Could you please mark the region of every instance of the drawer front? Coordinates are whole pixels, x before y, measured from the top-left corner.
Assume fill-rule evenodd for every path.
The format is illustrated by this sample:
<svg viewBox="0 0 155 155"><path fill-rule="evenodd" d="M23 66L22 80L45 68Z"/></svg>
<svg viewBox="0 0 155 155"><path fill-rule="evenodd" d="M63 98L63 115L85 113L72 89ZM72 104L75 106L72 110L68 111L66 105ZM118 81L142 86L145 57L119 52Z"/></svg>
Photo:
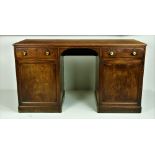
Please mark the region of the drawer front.
<svg viewBox="0 0 155 155"><path fill-rule="evenodd" d="M101 57L104 58L114 58L112 57L117 58L143 58L145 55L145 50L142 48L102 48L101 51Z"/></svg>
<svg viewBox="0 0 155 155"><path fill-rule="evenodd" d="M16 48L15 53L16 58L25 58L23 59L28 58L32 58L47 59L45 58L50 59L57 59L58 55L58 49L56 48Z"/></svg>

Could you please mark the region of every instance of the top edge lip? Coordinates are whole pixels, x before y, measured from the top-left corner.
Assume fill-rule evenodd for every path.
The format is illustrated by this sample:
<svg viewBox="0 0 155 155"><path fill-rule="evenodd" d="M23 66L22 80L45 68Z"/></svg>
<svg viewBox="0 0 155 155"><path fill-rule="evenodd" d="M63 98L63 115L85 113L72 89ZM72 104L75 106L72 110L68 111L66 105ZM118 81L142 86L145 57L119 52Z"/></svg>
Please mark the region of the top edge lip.
<svg viewBox="0 0 155 155"><path fill-rule="evenodd" d="M133 39L24 39L24 40L14 43L13 46L35 46L48 45L59 46L63 46L68 44L74 46L78 46L80 44L84 45L84 44L88 46L118 46L147 46L147 44L137 40ZM104 43L104 41L109 41L109 43ZM75 43L77 42L80 41L84 43ZM63 43L61 42L66 42L67 41L70 43ZM122 43L115 43L117 42L121 41L120 42L122 41ZM127 41L131 42L132 43L127 43ZM124 44L123 42L124 40Z"/></svg>

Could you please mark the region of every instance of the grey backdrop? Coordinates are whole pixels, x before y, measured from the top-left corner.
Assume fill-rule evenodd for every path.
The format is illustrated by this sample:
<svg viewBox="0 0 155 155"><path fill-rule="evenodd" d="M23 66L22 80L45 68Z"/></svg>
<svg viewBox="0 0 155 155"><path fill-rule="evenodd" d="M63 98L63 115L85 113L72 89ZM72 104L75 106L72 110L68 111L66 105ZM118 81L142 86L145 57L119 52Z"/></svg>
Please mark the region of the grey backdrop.
<svg viewBox="0 0 155 155"><path fill-rule="evenodd" d="M64 81L65 89L68 90L73 90L71 89L78 90L94 90L95 86L95 79L96 61L96 57L94 56L64 56Z"/></svg>

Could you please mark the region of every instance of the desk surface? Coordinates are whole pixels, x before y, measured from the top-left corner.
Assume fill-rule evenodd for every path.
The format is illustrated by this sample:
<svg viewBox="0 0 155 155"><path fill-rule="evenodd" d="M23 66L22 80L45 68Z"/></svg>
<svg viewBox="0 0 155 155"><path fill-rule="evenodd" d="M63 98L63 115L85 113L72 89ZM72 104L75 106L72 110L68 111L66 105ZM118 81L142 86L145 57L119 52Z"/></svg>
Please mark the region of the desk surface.
<svg viewBox="0 0 155 155"><path fill-rule="evenodd" d="M128 46L146 46L146 44L142 42L132 39L109 39L95 40L89 39L91 40L79 39L77 40L73 39L62 39L64 40L56 39L28 39L21 41L14 44L14 46L26 46L24 45L35 46L45 45L54 46Z"/></svg>

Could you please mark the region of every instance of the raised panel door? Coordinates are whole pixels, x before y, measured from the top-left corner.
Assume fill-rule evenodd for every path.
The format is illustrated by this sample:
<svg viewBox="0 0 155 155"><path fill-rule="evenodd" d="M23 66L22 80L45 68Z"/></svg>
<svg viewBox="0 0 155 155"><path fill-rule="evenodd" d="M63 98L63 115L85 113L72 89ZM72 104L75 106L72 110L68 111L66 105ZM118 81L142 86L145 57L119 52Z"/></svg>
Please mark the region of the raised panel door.
<svg viewBox="0 0 155 155"><path fill-rule="evenodd" d="M104 60L101 62L100 71L100 79L101 99L101 103L106 104L132 104L136 104L140 103L141 96L143 69L143 64L141 60L126 59L120 60L108 59L110 60Z"/></svg>
<svg viewBox="0 0 155 155"><path fill-rule="evenodd" d="M57 82L56 73L57 67L56 63L55 63L51 61L32 61L20 62L19 60L18 65L18 74L19 94L20 104L38 104L56 104L57 98Z"/></svg>

